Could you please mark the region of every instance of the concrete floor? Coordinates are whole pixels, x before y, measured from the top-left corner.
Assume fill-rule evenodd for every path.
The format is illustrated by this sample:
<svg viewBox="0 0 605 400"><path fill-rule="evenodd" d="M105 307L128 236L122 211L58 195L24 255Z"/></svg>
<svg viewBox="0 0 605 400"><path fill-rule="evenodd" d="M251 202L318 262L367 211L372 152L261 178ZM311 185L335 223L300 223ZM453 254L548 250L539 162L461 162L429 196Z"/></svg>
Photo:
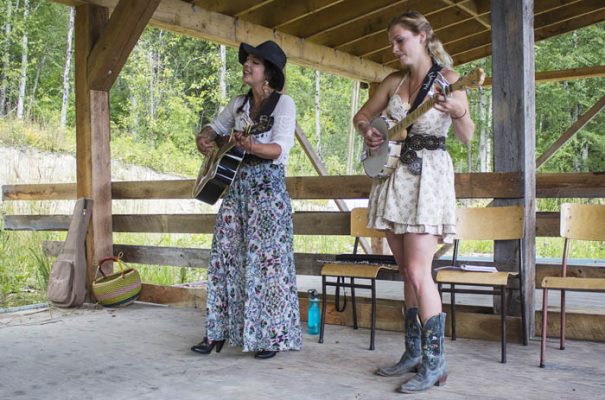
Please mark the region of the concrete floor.
<svg viewBox="0 0 605 400"><path fill-rule="evenodd" d="M243 399L399 399L403 398L444 399L557 399L602 398L605 386L605 343L569 341L565 351L558 350L556 339L548 340L547 369L538 368L539 341L531 341L528 347L509 342L508 364L499 364L500 343L461 339L454 342L446 338L446 350L450 373L446 387L436 387L422 395L404 395L394 392L403 378L384 378L373 375L375 366L398 360L402 350L402 333L378 331L376 351L368 351L369 331L327 325L325 344L317 344L317 336L305 335L303 351L282 353L269 360L255 360L250 353L243 353L236 348L224 348L221 353L202 356L191 352L188 347L200 340L203 324L202 311L192 309L180 309L142 304L136 304L123 309L36 310L0 315L0 399Z"/></svg>

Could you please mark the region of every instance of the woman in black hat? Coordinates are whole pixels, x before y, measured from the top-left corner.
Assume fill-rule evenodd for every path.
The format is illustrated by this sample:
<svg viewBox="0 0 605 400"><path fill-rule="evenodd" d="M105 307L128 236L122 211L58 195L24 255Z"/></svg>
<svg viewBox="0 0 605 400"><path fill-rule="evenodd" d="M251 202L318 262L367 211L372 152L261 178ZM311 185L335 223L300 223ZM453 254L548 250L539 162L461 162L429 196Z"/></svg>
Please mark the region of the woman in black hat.
<svg viewBox="0 0 605 400"><path fill-rule="evenodd" d="M267 41L256 47L243 43L239 47L239 60L243 67L242 81L251 88L247 94L235 97L213 122L202 129L196 140L198 150L206 155L212 150L215 141L233 132L238 146L247 152L234 180L224 198L217 216L208 271L208 287L206 333L204 340L191 348L197 353L209 354L214 348L218 354L226 340L233 346L242 346L244 351L253 351L258 359L272 358L278 351L301 350L302 340L293 250L293 231L290 200L285 183L285 172L290 150L294 143L296 108L291 96L280 94L285 82L284 71L287 58L282 49L274 41ZM251 136L242 134L251 123L253 127Z"/></svg>

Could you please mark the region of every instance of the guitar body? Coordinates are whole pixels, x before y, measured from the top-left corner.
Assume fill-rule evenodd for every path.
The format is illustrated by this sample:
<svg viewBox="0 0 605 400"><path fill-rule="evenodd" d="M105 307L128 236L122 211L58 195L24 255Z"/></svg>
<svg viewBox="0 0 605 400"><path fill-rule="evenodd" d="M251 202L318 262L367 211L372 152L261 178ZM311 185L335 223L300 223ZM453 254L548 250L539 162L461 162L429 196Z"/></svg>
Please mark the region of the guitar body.
<svg viewBox="0 0 605 400"><path fill-rule="evenodd" d="M388 140L388 126L384 118L379 117L371 121L370 125L382 134L384 141L379 148L373 151L368 148L364 145L361 157L365 173L370 177L376 179L382 179L386 178L392 174L399 164L399 159L403 143L402 142L406 136L405 130L399 136L397 141L392 140Z"/></svg>
<svg viewBox="0 0 605 400"><path fill-rule="evenodd" d="M194 186L193 197L201 201L211 205L215 204L218 200L223 195L234 179L246 153L238 147L235 147L231 140L207 156L207 157L199 172L198 177Z"/></svg>

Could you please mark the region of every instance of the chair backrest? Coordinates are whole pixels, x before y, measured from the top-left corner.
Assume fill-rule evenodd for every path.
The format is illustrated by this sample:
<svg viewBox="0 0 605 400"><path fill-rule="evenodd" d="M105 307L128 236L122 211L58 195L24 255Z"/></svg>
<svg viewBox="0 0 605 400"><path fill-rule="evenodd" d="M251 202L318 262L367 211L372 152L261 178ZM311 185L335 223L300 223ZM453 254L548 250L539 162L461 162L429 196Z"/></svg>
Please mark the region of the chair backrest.
<svg viewBox="0 0 605 400"><path fill-rule="evenodd" d="M605 205L592 205L565 203L561 205L560 222L560 234L563 238L576 240L605 241Z"/></svg>
<svg viewBox="0 0 605 400"><path fill-rule="evenodd" d="M350 232L351 236L360 237L385 237L384 232L378 230L367 228L368 219L367 212L367 208L355 208L351 211L350 222Z"/></svg>
<svg viewBox="0 0 605 400"><path fill-rule="evenodd" d="M504 206L502 207L472 208L458 208L456 215L456 239L461 240L514 240L523 238L524 234L524 208L519 206Z"/></svg>

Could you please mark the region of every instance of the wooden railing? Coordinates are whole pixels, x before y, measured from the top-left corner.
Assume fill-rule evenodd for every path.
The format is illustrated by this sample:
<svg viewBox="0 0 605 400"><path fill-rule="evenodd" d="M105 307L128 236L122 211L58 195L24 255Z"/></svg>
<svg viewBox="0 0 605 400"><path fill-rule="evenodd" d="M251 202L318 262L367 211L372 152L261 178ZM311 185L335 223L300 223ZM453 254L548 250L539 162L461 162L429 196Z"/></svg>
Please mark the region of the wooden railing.
<svg viewBox="0 0 605 400"><path fill-rule="evenodd" d="M113 232L195 233L212 234L214 230L215 214L113 214ZM291 198L295 200L318 199L363 199L368 197L371 181L365 176L326 176L322 177L287 177L287 185ZM523 195L519 173L471 173L455 175L457 199L520 199ZM581 173L577 174L538 174L536 192L538 198L605 198L605 173ZM204 268L208 265L209 249L201 249L114 244L114 253L123 252L125 261L132 263L181 267ZM116 200L129 199L190 199L193 180L166 180L168 181L112 182L112 198ZM348 235L350 230L348 212L294 212L294 235ZM76 184L38 184L34 185L6 185L1 188L4 201L21 200L74 200L76 196ZM461 307L459 336L499 340L499 319L478 306ZM145 301L187 306L204 307L206 295L205 291L146 284L141 295ZM6 215L4 219L4 229L15 230L65 231L69 227L70 215ZM381 305L377 326L382 329L402 329L401 302L384 300ZM295 253L297 275L319 275L322 260L333 260L334 254ZM536 217L536 237L559 237L559 212L537 212ZM589 265L576 265L569 268L569 276L605 277L605 269ZM543 276L559 274L559 265L538 263L536 267L536 284L538 288ZM571 327L570 337L592 340L603 340L597 332ZM369 325L369 306L362 298L358 303L361 326ZM62 242L45 242L44 252L50 256L59 254ZM348 316L340 313L330 313L328 322L349 324ZM399 273L384 271L377 278L384 280L401 280ZM571 314L568 320L578 320L577 326L586 326L583 315ZM512 317L509 333L514 336L520 321ZM301 310L305 307L306 297L301 295ZM437 265L445 265L447 261L436 260ZM605 316L594 315L600 322Z"/></svg>

